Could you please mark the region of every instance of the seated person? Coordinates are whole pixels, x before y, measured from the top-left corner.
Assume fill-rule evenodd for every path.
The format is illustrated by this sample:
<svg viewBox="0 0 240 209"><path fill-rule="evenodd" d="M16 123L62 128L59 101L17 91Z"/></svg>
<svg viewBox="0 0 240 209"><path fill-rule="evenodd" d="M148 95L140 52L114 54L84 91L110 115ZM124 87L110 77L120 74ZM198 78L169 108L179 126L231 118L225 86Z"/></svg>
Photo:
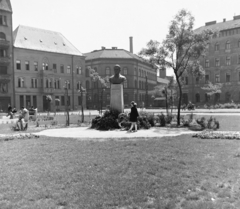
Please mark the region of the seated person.
<svg viewBox="0 0 240 209"><path fill-rule="evenodd" d="M8 112L7 117L10 116L10 119L14 119L13 118L12 108L10 104L8 106Z"/></svg>
<svg viewBox="0 0 240 209"><path fill-rule="evenodd" d="M16 128L18 128L20 130L26 130L28 126L29 116L29 111L24 107L22 107L21 110L21 115L20 113L19 118L17 122L16 123ZM25 127L23 127L23 125L25 122ZM20 128L18 124L18 123L20 123Z"/></svg>

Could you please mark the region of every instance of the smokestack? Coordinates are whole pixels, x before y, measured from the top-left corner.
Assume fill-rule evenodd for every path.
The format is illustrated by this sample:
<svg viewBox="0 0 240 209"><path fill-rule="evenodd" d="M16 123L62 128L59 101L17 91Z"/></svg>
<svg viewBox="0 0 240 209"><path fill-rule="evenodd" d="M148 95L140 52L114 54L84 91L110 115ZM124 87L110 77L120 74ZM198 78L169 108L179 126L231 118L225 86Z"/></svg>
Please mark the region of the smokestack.
<svg viewBox="0 0 240 209"><path fill-rule="evenodd" d="M223 22L226 22L226 19L224 17Z"/></svg>
<svg viewBox="0 0 240 209"><path fill-rule="evenodd" d="M130 41L130 52L133 53L133 37L129 37Z"/></svg>

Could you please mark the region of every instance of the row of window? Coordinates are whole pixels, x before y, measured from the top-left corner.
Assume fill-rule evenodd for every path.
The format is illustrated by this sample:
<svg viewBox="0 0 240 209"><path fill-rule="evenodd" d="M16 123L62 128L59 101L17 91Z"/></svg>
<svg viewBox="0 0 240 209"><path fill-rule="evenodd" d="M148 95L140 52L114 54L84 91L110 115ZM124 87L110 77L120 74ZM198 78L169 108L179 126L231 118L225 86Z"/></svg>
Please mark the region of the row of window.
<svg viewBox="0 0 240 209"><path fill-rule="evenodd" d="M215 58L214 62L214 66L217 67L219 67L221 65L220 60L220 58ZM227 56L225 60L225 64L228 66L232 65L231 64L231 57L229 56ZM210 63L209 59L206 59L205 62L205 67L207 68L211 67L210 64ZM238 64L240 64L240 55L238 55Z"/></svg>
<svg viewBox="0 0 240 209"><path fill-rule="evenodd" d="M139 74L137 73L137 69L135 66L134 71L134 75L136 76L138 75L140 77L144 77L144 79L147 75L150 79L154 80L155 77L156 79L156 74L148 72L140 68L139 69ZM111 74L111 69L110 67L106 67L105 70L105 75L107 76L111 76L109 75L113 74L113 70ZM129 71L128 73L128 69L127 67L123 67L122 72L123 75L128 75ZM89 65L86 69L86 75L88 78L89 74L89 67L90 67ZM98 71L97 67L92 68L96 71L94 72L98 72L97 69Z"/></svg>
<svg viewBox="0 0 240 209"><path fill-rule="evenodd" d="M61 84L60 79L46 79L43 85L43 81L41 78L41 84L40 86L37 78L31 78L31 88L37 88L41 86L41 87L57 89L61 89ZM18 88L22 88L26 87L25 84L25 79L19 76L17 86ZM63 89L64 88L71 89L71 84L69 80L66 80L64 83ZM79 89L80 91L81 82L79 81L76 86L78 91Z"/></svg>
<svg viewBox="0 0 240 209"><path fill-rule="evenodd" d="M225 81L226 83L230 83L231 81L231 75L230 73L226 73L225 76ZM215 74L215 83L220 83L220 74ZM182 78L184 85L188 85L189 84L188 79L188 77L182 77ZM208 73L206 76L205 74L205 84L207 84L210 80ZM199 84L200 79L198 78L196 78L195 83L195 84ZM240 71L238 74L238 81L240 81Z"/></svg>
<svg viewBox="0 0 240 209"><path fill-rule="evenodd" d="M199 93L196 93L195 96L195 101L196 103L203 102L202 100L201 102L201 97ZM225 102L230 102L231 95L230 92L226 92L225 95ZM218 93L214 95L214 100L215 102L219 102L220 100L220 95L222 94ZM209 96L206 92L204 95L204 102L209 102L210 100L210 94ZM240 99L240 92L239 94L239 101ZM185 99L187 96L188 95L185 95Z"/></svg>
<svg viewBox="0 0 240 209"><path fill-rule="evenodd" d="M42 64L42 70L47 70L45 71L52 70L55 72L57 72L57 64L54 63L52 66L52 69L49 69L49 67L48 63L44 62ZM16 60L16 68L17 70L21 70L22 69L22 65L20 60ZM33 62L33 67L34 71L38 71L39 70L39 66L38 62L34 61L36 62ZM30 69L30 63L29 61L25 61L25 70L29 71ZM82 74L81 69L81 67L80 66L76 66L76 74ZM71 65L67 65L66 73L69 74L71 73ZM60 66L60 73L64 73L65 69L64 71L64 66L62 63ZM1 53L1 50L0 52ZM1 54L0 55L1 57Z"/></svg>
<svg viewBox="0 0 240 209"><path fill-rule="evenodd" d="M227 42L226 40L225 46L225 50L230 50L231 48L231 44L229 40ZM219 51L220 50L220 46L219 42L216 42L214 45L214 51ZM236 46L240 47L240 40L238 40L238 45ZM208 43L208 48L210 48L210 43Z"/></svg>

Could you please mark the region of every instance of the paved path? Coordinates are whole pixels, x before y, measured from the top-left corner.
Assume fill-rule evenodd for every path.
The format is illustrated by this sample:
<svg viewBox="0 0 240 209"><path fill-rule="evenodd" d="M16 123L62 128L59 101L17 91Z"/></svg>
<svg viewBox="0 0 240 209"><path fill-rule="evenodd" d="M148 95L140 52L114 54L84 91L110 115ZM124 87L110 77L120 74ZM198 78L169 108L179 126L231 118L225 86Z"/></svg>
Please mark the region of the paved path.
<svg viewBox="0 0 240 209"><path fill-rule="evenodd" d="M45 130L37 133L34 135L57 137L71 138L75 138L83 140L88 139L104 140L111 139L121 139L130 138L134 139L139 138L158 138L166 136L177 136L183 134L191 134L196 133L185 128L173 128L153 127L147 130L138 130L137 132L133 132L129 133L126 131L117 130L109 131L100 131L88 128L89 127L78 127L76 128L71 128L53 129Z"/></svg>

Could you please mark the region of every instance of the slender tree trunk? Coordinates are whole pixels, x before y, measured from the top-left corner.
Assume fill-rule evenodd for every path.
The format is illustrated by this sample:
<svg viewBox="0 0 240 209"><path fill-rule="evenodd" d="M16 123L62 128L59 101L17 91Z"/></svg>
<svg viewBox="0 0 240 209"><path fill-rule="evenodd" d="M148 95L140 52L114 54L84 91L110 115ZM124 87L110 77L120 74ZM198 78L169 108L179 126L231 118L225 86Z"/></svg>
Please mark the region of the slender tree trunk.
<svg viewBox="0 0 240 209"><path fill-rule="evenodd" d="M178 105L177 120L177 125L180 125L180 116L181 106L182 94L182 90L181 85L179 79L180 78L176 76L176 78L179 90L179 98Z"/></svg>

